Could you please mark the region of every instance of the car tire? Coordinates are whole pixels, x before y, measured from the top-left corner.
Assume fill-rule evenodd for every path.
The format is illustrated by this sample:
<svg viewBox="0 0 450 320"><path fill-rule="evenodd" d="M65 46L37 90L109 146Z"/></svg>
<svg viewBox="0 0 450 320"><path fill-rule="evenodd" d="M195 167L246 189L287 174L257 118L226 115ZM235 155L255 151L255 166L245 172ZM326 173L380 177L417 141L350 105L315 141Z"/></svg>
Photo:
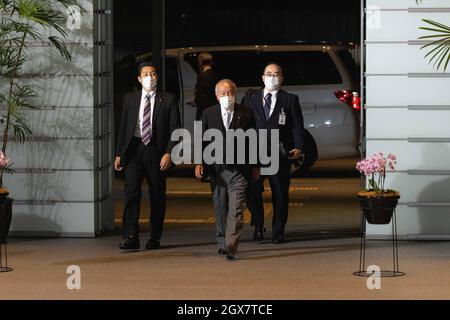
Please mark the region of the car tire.
<svg viewBox="0 0 450 320"><path fill-rule="evenodd" d="M318 157L318 153L316 144L313 137L312 136L306 129L304 137L305 139L304 146L302 152L303 161L300 167L294 172L291 174L296 176L301 175L305 173L313 166L316 161Z"/></svg>

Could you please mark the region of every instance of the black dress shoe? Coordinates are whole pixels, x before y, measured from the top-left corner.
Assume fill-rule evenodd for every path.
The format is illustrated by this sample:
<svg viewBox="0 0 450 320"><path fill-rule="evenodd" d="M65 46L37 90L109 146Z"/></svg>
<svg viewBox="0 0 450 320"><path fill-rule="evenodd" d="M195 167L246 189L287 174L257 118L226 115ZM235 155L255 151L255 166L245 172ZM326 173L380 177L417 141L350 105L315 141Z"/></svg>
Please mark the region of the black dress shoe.
<svg viewBox="0 0 450 320"><path fill-rule="evenodd" d="M218 249L218 254L221 255L226 255L227 253L228 252L224 249Z"/></svg>
<svg viewBox="0 0 450 320"><path fill-rule="evenodd" d="M159 249L160 247L160 241L155 239L150 239L146 244L145 248L147 249L145 250L150 250Z"/></svg>
<svg viewBox="0 0 450 320"><path fill-rule="evenodd" d="M129 236L128 238L124 240L120 243L119 248L123 250L135 250L140 249L140 244L139 239L133 236Z"/></svg>
<svg viewBox="0 0 450 320"><path fill-rule="evenodd" d="M285 243L285 240L284 235L280 235L282 236L278 236L272 239L272 243L276 244L280 244Z"/></svg>
<svg viewBox="0 0 450 320"><path fill-rule="evenodd" d="M200 180L202 183L209 183L210 181L210 177L208 176L206 177L201 177Z"/></svg>
<svg viewBox="0 0 450 320"><path fill-rule="evenodd" d="M226 253L228 261L229 260L233 260L235 258L237 250L237 247L233 245L229 245L227 248Z"/></svg>
<svg viewBox="0 0 450 320"><path fill-rule="evenodd" d="M261 242L264 238L265 227L262 227L256 226L254 231L253 238L256 242Z"/></svg>

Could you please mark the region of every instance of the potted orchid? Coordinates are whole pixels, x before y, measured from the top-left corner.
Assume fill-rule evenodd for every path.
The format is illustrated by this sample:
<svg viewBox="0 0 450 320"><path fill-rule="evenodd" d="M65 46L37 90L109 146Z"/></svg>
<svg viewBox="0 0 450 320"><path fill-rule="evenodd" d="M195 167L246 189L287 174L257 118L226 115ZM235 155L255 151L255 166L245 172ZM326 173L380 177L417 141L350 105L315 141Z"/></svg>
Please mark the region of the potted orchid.
<svg viewBox="0 0 450 320"><path fill-rule="evenodd" d="M6 242L7 235L11 224L12 216L12 205L13 199L8 198L9 192L6 188L3 187L2 179L0 178L0 244ZM9 158L2 152L0 150L0 177L2 177L4 172L9 173L13 172Z"/></svg>
<svg viewBox="0 0 450 320"><path fill-rule="evenodd" d="M4 197L9 195L9 191L5 188L3 186L3 174L4 172L8 173L12 173L13 171L9 158L1 151L0 152L0 197Z"/></svg>
<svg viewBox="0 0 450 320"><path fill-rule="evenodd" d="M394 190L385 188L385 184L387 169L394 170L397 162L396 156L392 154L385 156L381 151L364 159L357 163L356 167L359 171L362 174L368 178L369 189L365 189L359 192L358 195L363 212L368 222L372 224L386 224L390 223L391 218L400 197L400 193Z"/></svg>

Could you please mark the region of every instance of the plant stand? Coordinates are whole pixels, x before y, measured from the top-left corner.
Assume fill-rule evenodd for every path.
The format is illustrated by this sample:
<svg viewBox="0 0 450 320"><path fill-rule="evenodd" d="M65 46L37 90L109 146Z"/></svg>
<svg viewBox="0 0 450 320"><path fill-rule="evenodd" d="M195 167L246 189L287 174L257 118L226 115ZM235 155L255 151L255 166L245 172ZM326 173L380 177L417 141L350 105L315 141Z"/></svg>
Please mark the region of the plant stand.
<svg viewBox="0 0 450 320"><path fill-rule="evenodd" d="M14 270L8 266L7 247L7 235L4 243L0 243L0 273L3 272L9 272ZM6 213L7 208L6 207L6 202L2 202L4 203L0 203L0 219L2 219L4 223L3 224L4 228L3 233L5 236L7 232Z"/></svg>
<svg viewBox="0 0 450 320"><path fill-rule="evenodd" d="M394 208L392 219L392 230L393 264L393 271L387 271L385 270L380 272L380 277L393 277L404 276L406 273L399 271L398 256L398 247L397 228L397 224L396 211ZM368 277L373 276L373 273L368 273L366 267L365 263L366 245L366 217L364 213L362 213L360 247L360 256L359 271L353 272L353 275L357 276Z"/></svg>

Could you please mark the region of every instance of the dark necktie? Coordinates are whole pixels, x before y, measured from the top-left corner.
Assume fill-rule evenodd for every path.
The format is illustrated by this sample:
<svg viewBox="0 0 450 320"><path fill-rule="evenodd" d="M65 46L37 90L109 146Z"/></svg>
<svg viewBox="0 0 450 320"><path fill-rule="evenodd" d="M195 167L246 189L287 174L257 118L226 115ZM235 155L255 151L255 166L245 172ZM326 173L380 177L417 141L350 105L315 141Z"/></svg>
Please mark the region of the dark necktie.
<svg viewBox="0 0 450 320"><path fill-rule="evenodd" d="M148 94L145 97L145 103L142 124L142 142L146 145L148 145L151 139L152 134L151 129L151 96L152 95Z"/></svg>
<svg viewBox="0 0 450 320"><path fill-rule="evenodd" d="M264 101L264 106L263 106L266 119L268 122L270 115L270 111L272 100L272 95L273 94L269 93L265 96Z"/></svg>

